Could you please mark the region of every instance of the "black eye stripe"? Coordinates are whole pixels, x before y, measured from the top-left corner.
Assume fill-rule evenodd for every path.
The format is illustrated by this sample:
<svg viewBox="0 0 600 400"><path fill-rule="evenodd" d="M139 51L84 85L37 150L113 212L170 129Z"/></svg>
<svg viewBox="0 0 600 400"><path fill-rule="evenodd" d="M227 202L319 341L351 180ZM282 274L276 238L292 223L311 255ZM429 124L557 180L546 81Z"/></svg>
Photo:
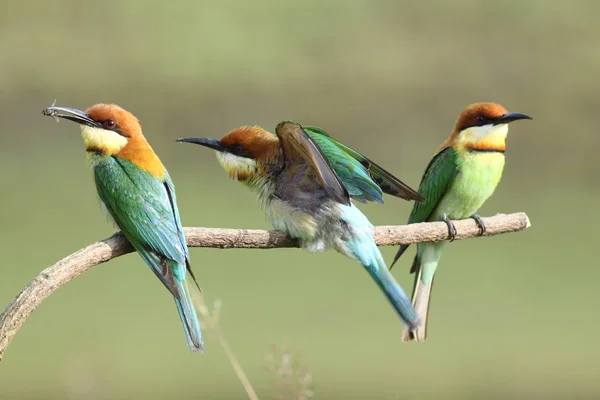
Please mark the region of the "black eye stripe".
<svg viewBox="0 0 600 400"><path fill-rule="evenodd" d="M112 131L124 137L129 137L128 135L124 134L123 133L120 128L118 123L116 121L109 119L106 120L98 122L99 126L103 129Z"/></svg>
<svg viewBox="0 0 600 400"><path fill-rule="evenodd" d="M460 128L461 131L472 127L482 126L486 125L493 124L494 121L490 118L486 117L482 115L478 115L472 120L474 121L465 125Z"/></svg>
<svg viewBox="0 0 600 400"><path fill-rule="evenodd" d="M253 158L249 151L240 144L233 144L226 147L228 152L234 155L247 158Z"/></svg>
<svg viewBox="0 0 600 400"><path fill-rule="evenodd" d="M476 122L479 124L483 125L488 124L492 122L491 119L486 117L482 115L478 115L477 117L476 115Z"/></svg>

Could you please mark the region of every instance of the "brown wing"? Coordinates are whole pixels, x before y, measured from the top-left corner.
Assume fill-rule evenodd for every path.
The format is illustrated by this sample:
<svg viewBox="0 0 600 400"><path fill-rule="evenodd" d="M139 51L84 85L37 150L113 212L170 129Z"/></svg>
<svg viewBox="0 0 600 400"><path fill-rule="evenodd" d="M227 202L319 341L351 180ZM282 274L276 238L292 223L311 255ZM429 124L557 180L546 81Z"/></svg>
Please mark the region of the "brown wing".
<svg viewBox="0 0 600 400"><path fill-rule="evenodd" d="M285 121L278 124L276 128L276 133L281 143L285 159L290 160L299 159L309 164L314 170L318 178L332 199L341 204L350 205L350 197L348 192L337 175L335 173L329 162L320 149L299 124L289 121Z"/></svg>

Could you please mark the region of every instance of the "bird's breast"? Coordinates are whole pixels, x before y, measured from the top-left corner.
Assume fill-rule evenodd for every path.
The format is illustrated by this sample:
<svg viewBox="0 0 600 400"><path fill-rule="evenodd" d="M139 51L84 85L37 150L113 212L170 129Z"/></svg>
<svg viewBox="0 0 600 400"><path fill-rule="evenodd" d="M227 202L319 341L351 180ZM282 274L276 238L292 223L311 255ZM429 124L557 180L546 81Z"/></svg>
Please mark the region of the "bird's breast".
<svg viewBox="0 0 600 400"><path fill-rule="evenodd" d="M272 224L275 229L285 232L292 237L306 240L310 240L317 234L318 226L316 218L306 212L295 207L289 203L278 198L273 198L265 205L265 213L268 219Z"/></svg>
<svg viewBox="0 0 600 400"><path fill-rule="evenodd" d="M505 161L504 153L494 152L464 152L459 156L458 173L450 188L436 209L435 219L439 219L444 214L453 219L461 219L466 218L475 213L493 193L501 178Z"/></svg>

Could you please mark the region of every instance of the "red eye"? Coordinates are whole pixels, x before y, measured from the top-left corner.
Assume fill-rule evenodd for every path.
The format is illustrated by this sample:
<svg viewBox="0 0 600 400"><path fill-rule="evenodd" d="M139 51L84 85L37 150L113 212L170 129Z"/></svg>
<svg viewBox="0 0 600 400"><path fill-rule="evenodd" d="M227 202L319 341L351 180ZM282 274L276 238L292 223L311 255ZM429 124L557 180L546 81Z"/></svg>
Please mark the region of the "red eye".
<svg viewBox="0 0 600 400"><path fill-rule="evenodd" d="M477 123L481 123L485 122L485 117L484 117L481 115L477 115L476 117L476 121Z"/></svg>
<svg viewBox="0 0 600 400"><path fill-rule="evenodd" d="M116 125L116 122L113 120L106 120L103 122L103 126L108 129L114 129Z"/></svg>

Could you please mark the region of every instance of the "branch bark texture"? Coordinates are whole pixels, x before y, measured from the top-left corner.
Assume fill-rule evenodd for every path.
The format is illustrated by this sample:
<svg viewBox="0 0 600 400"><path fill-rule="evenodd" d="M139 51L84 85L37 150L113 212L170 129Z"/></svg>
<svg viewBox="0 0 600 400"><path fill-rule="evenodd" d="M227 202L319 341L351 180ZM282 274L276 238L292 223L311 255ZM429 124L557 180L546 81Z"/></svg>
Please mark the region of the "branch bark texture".
<svg viewBox="0 0 600 400"><path fill-rule="evenodd" d="M111 237L88 246L68 256L40 272L8 305L0 317L0 361L7 347L27 318L51 293L72 279L88 271L95 266L134 251L122 234L116 233ZM189 247L205 247L227 249L235 248L258 249L289 248L299 247L298 242L279 231L190 227L184 229L187 241ZM448 229L444 222L432 222L398 226L379 226L374 229L375 238L378 245L382 246L442 241L448 239ZM531 225L525 212L505 215L501 214L483 219L487 229L483 237L524 230ZM454 221L457 232L456 239L465 239L479 236L479 229L472 219Z"/></svg>

